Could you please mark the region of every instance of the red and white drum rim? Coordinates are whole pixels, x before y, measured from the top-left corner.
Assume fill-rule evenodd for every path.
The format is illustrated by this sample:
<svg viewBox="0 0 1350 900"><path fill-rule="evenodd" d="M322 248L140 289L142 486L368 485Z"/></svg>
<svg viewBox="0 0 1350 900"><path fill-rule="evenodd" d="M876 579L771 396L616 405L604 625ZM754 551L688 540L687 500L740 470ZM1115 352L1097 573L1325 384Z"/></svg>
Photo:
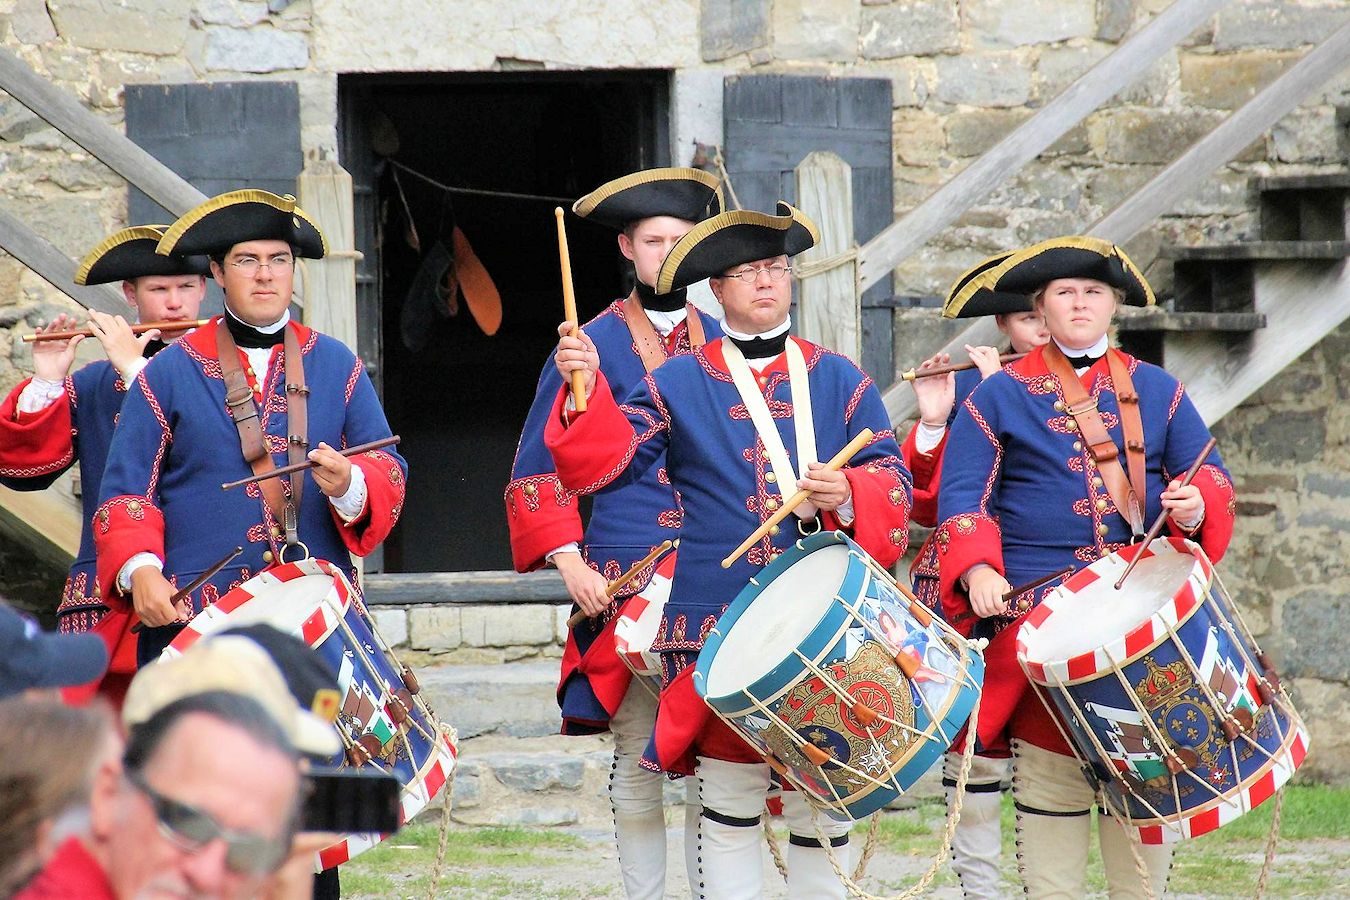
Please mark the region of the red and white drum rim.
<svg viewBox="0 0 1350 900"><path fill-rule="evenodd" d="M1146 620L1124 635L1092 650L1060 660L1036 661L1028 659L1028 646L1036 632L1054 612L1054 597L1078 592L1101 579L1118 577L1142 545L1126 547L1109 559L1120 564L1111 568L1089 567L1076 572L1027 615L1017 634L1016 653L1019 662L1032 680L1049 688L1099 677L1108 674L1167 638L1206 598L1213 580L1212 564L1196 545L1182 538L1158 538L1155 543L1164 543L1177 552L1191 556L1194 564L1185 581L1171 599ZM1151 546L1144 550L1144 560L1158 554Z"/></svg>

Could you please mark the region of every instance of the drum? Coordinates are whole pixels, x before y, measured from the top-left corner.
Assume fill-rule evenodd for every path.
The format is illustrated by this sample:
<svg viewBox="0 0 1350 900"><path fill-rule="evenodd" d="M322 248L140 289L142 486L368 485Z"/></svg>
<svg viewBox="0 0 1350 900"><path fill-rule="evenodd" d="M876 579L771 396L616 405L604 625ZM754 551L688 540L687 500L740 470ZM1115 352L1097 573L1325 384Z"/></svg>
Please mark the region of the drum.
<svg viewBox="0 0 1350 900"><path fill-rule="evenodd" d="M1112 810L1147 844L1169 843L1207 833L1251 810L1277 791L1301 764L1310 742L1306 729L1200 547L1179 538L1153 540L1120 592L1113 586L1142 545L1127 547L1074 574L1029 613L1017 636L1017 656L1027 675L1067 725L1067 738L1099 779Z"/></svg>
<svg viewBox="0 0 1350 900"><path fill-rule="evenodd" d="M662 671L660 655L650 649L659 631L666 603L669 597L677 553L669 553L658 565L649 583L642 591L628 599L622 607L615 625L615 645L620 657L633 674L659 694L662 687Z"/></svg>
<svg viewBox="0 0 1350 900"><path fill-rule="evenodd" d="M909 788L940 759L966 721L980 692L984 660L972 646L921 606L904 597L892 578L845 534L825 532L797 542L748 583L708 635L693 675L695 688L716 713L753 746L779 774L822 803L831 815L859 819L878 809Z"/></svg>
<svg viewBox="0 0 1350 900"><path fill-rule="evenodd" d="M269 568L235 588L193 618L163 654L178 655L202 637L235 626L264 623L298 636L316 650L338 677L338 688L343 700L336 724L345 750L329 763L338 767L369 767L394 774L401 782L401 820L407 823L444 788L456 763L457 747L441 731L437 718L419 694L416 679L396 658L377 632L349 581L335 565L323 560L309 558ZM320 868L340 864L380 842L382 835L353 834L320 853Z"/></svg>

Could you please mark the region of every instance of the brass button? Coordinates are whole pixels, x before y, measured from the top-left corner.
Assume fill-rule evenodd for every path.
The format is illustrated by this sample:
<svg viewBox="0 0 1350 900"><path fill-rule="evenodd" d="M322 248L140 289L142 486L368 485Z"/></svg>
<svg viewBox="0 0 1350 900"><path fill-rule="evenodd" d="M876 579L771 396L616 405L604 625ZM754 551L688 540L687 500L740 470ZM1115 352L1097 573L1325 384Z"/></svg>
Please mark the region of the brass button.
<svg viewBox="0 0 1350 900"><path fill-rule="evenodd" d="M523 492L526 496L531 497L535 496L537 493L537 488L532 484L526 484L523 488Z"/></svg>
<svg viewBox="0 0 1350 900"><path fill-rule="evenodd" d="M1108 505L1106 500L1099 498L1096 502L1096 508L1100 511L1105 511Z"/></svg>
<svg viewBox="0 0 1350 900"><path fill-rule="evenodd" d="M254 370L251 366L246 369L246 373L251 376L255 374Z"/></svg>
<svg viewBox="0 0 1350 900"><path fill-rule="evenodd" d="M278 527L274 526L271 530L271 537L274 539L280 539L282 536L282 530Z"/></svg>
<svg viewBox="0 0 1350 900"><path fill-rule="evenodd" d="M1104 537L1108 534L1109 530L1108 526L1105 523L1098 525L1097 530L1099 535Z"/></svg>
<svg viewBox="0 0 1350 900"><path fill-rule="evenodd" d="M1094 488L1099 488L1103 487L1104 483L1102 479L1098 476L1094 476L1091 483Z"/></svg>
<svg viewBox="0 0 1350 900"><path fill-rule="evenodd" d="M1043 381L1043 389L1047 390L1053 390L1055 386L1055 383L1053 379L1048 378Z"/></svg>
<svg viewBox="0 0 1350 900"><path fill-rule="evenodd" d="M772 551L769 555L769 559L771 562L777 560L781 555L781 551Z"/></svg>
<svg viewBox="0 0 1350 900"><path fill-rule="evenodd" d="M274 559L274 555L272 551L268 550L263 552L262 557L264 562L270 564Z"/></svg>
<svg viewBox="0 0 1350 900"><path fill-rule="evenodd" d="M1082 445L1081 441L1075 441L1072 446L1073 446L1073 450L1077 452L1082 450Z"/></svg>
<svg viewBox="0 0 1350 900"><path fill-rule="evenodd" d="M776 483L777 479L775 472L768 472L765 476L765 481L769 483Z"/></svg>
<svg viewBox="0 0 1350 900"><path fill-rule="evenodd" d="M1054 402L1053 407L1056 411L1060 411L1062 412L1065 408L1065 404L1061 401L1058 400Z"/></svg>
<svg viewBox="0 0 1350 900"><path fill-rule="evenodd" d="M877 466L873 465L866 466L866 471L873 474L877 473L879 470Z"/></svg>
<svg viewBox="0 0 1350 900"><path fill-rule="evenodd" d="M1086 466L1090 469L1096 467L1096 463L1093 458L1089 457L1086 461Z"/></svg>
<svg viewBox="0 0 1350 900"><path fill-rule="evenodd" d="M967 529L973 526L973 520L968 517L961 517L958 521L958 526L963 529Z"/></svg>
<svg viewBox="0 0 1350 900"><path fill-rule="evenodd" d="M767 385L768 378L765 376L759 376L758 380L761 386Z"/></svg>
<svg viewBox="0 0 1350 900"><path fill-rule="evenodd" d="M138 513L142 507L138 501L133 500L128 502L127 508L130 513Z"/></svg>
<svg viewBox="0 0 1350 900"><path fill-rule="evenodd" d="M779 525L774 525L769 530L769 536L777 536L781 530Z"/></svg>
<svg viewBox="0 0 1350 900"><path fill-rule="evenodd" d="M889 493L890 500L894 503L900 503L903 498L903 492L899 489L892 489Z"/></svg>
<svg viewBox="0 0 1350 900"><path fill-rule="evenodd" d="M773 497L768 497L765 502L765 507L771 511L775 510L780 506L778 499Z"/></svg>
<svg viewBox="0 0 1350 900"><path fill-rule="evenodd" d="M1078 427L1076 421L1070 418L1066 423L1066 428L1070 431L1076 431Z"/></svg>

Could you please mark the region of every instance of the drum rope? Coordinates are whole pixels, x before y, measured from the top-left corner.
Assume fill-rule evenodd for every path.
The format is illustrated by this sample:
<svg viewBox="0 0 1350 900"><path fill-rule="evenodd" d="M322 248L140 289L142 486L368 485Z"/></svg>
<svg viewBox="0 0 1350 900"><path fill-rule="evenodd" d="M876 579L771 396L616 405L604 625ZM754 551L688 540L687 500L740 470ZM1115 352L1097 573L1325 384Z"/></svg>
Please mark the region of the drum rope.
<svg viewBox="0 0 1350 900"><path fill-rule="evenodd" d="M440 820L436 854L427 894L427 900L435 900L443 870L448 842L448 832L451 821L452 801L456 765L448 773L443 789L442 814ZM453 727L437 721L438 731L446 742L452 746L457 746L457 732Z"/></svg>
<svg viewBox="0 0 1350 900"><path fill-rule="evenodd" d="M776 837L773 832L771 817L766 811L763 815L763 825L765 840L775 866L786 884L788 878L788 869Z"/></svg>
<svg viewBox="0 0 1350 900"><path fill-rule="evenodd" d="M1265 897L1277 850L1278 839L1281 826L1282 810L1285 791L1277 791L1272 817L1271 831L1267 841L1264 858L1255 893L1256 900L1261 900Z"/></svg>
<svg viewBox="0 0 1350 900"><path fill-rule="evenodd" d="M818 837L837 876L851 895L862 900L913 900L926 892L950 854L951 844L961 812L966 785L974 753L974 725L978 720L981 696L977 693L971 710L965 746L954 790L955 794L938 851L934 856L930 865L915 885L900 895L890 896L872 895L857 883L857 875L849 877L830 845L830 841L820 824L818 811L813 809L813 823Z"/></svg>
<svg viewBox="0 0 1350 900"><path fill-rule="evenodd" d="M879 830L880 810L870 815L869 826L862 853L853 871L852 880L857 881L862 879L879 843ZM788 876L788 869L776 837L773 833L770 818L767 814L764 819L765 840L776 868L786 883Z"/></svg>
<svg viewBox="0 0 1350 900"><path fill-rule="evenodd" d="M1105 810L1111 819L1120 826L1127 838L1127 845L1130 851L1134 866L1147 900L1158 900L1153 888L1151 875L1138 849L1139 842L1132 834L1135 830L1125 822L1109 802L1104 790L1098 789L1096 801L1100 810Z"/></svg>

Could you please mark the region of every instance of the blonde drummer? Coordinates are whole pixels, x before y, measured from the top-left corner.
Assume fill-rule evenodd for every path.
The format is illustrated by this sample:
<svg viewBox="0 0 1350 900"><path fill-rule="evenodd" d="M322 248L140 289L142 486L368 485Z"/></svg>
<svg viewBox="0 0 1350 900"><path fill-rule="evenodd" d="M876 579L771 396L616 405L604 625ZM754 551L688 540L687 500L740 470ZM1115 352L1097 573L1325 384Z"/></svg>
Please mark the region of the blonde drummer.
<svg viewBox="0 0 1350 900"><path fill-rule="evenodd" d="M1028 685L1014 657L1015 627L1055 584L1003 599L1013 585L1027 584L1066 566L1082 567L1142 536L1146 523L1166 509L1172 533L1196 540L1213 560L1221 557L1231 538L1234 514L1232 483L1217 454L1212 452L1192 484L1183 488L1178 480L1211 436L1181 385L1163 370L1109 347L1108 327L1119 304L1151 305L1154 295L1138 269L1118 247L1094 238L1068 237L1046 241L1016 253L990 273L989 284L994 290L1027 293L1044 316L1052 341L984 381L961 406L950 432L963 451L943 463L937 530L943 609L959 630L991 638L976 749L996 747L1010 737L1014 758L1013 790L1018 820L1019 869L1029 897L1082 897L1093 794L1059 728ZM1171 858L1168 847L1133 845L1118 822L1103 820L1098 826L1111 896L1140 897L1163 892ZM1135 862L1148 869L1151 885L1144 885Z"/></svg>

